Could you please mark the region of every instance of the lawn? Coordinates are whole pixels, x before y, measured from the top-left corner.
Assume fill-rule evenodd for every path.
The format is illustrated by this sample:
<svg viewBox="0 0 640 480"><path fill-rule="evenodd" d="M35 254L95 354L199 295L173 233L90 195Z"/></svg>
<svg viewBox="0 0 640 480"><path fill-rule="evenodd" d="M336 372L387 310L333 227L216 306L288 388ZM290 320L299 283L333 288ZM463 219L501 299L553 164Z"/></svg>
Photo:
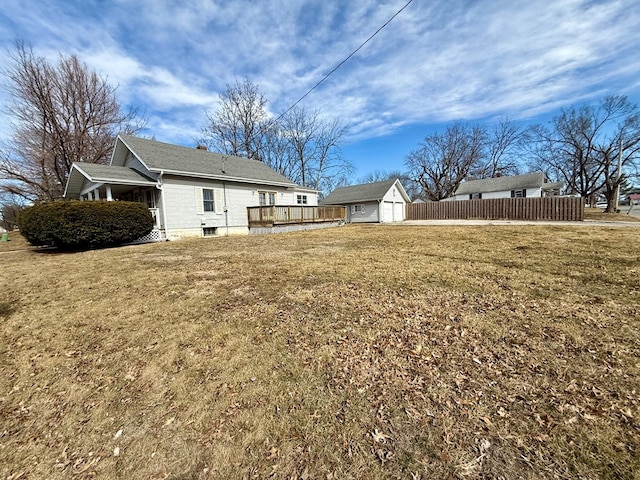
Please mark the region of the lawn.
<svg viewBox="0 0 640 480"><path fill-rule="evenodd" d="M0 304L0 479L114 478L131 479L258 478L306 479L459 478L637 478L640 474L640 305L638 228L538 226L438 227L382 226L347 226L333 229L268 236L203 239L71 253L15 250L19 237L0 247L2 290Z"/></svg>

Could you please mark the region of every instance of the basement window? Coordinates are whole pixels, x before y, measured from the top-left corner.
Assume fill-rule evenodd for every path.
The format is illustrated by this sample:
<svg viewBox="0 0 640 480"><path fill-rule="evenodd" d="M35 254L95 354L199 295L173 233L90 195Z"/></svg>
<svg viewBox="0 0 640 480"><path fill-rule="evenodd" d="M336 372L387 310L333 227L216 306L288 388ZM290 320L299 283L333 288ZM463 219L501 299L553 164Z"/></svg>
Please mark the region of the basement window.
<svg viewBox="0 0 640 480"><path fill-rule="evenodd" d="M203 237L210 237L217 236L218 228L216 227L203 227Z"/></svg>

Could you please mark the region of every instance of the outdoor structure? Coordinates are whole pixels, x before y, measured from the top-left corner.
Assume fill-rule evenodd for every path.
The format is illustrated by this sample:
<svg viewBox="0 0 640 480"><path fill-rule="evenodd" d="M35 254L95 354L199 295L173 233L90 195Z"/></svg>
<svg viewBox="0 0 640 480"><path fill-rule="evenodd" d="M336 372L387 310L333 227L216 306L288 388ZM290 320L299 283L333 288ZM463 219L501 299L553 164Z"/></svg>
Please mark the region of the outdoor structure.
<svg viewBox="0 0 640 480"><path fill-rule="evenodd" d="M522 175L498 177L476 180L466 181L460 184L454 195L446 200L466 200L485 199L508 198L533 198L559 195L564 185L562 182L549 182L543 172L536 172Z"/></svg>
<svg viewBox="0 0 640 480"><path fill-rule="evenodd" d="M347 222L355 223L362 222L397 222L405 220L405 206L411 201L398 178L384 181L337 188L320 202L324 205L346 205Z"/></svg>
<svg viewBox="0 0 640 480"><path fill-rule="evenodd" d="M70 172L64 196L71 199L112 201L117 200L137 201L145 203L155 217L155 227L148 240L175 239L187 236L211 236L250 233L248 207L269 206L295 206L317 208L317 191L297 185L262 162L209 152L205 147L188 148L126 135L118 135L110 165L74 163Z"/></svg>

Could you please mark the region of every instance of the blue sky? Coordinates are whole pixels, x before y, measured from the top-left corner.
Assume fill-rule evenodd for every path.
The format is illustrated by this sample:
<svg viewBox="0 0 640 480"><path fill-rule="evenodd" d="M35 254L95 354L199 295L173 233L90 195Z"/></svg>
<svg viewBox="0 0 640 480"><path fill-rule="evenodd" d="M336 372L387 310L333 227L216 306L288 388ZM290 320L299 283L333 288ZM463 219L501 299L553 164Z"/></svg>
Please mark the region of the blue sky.
<svg viewBox="0 0 640 480"><path fill-rule="evenodd" d="M503 115L528 123L548 121L562 107L598 100L608 94L627 94L636 104L640 99L640 11L636 0L589 1L585 0L415 0L358 53L301 103L308 109L318 109L328 118L337 117L352 126L342 150L356 168L355 180L373 170L403 170L405 157L427 134L457 120L490 124ZM139 107L150 118L145 134L170 143L193 146L205 122L205 109L216 110L219 94L229 84L246 77L258 86L270 101L269 110L275 115L286 109L398 11L408 0L110 0L2 0L0 15L0 69L6 67L9 53L19 39L31 44L36 54L55 61L59 53L74 54L118 86L118 96L122 104ZM0 118L0 142L8 138L7 118ZM2 92L0 102L7 103Z"/></svg>

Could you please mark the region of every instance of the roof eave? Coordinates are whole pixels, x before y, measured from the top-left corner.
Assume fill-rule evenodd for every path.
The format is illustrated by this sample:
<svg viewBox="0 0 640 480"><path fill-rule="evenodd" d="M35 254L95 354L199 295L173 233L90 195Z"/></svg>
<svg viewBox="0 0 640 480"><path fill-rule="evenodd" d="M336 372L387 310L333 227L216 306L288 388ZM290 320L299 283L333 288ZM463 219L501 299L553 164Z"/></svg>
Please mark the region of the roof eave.
<svg viewBox="0 0 640 480"><path fill-rule="evenodd" d="M237 177L226 175L209 174L198 172L188 172L176 170L152 168L149 171L156 173L190 177L200 178L241 183L247 183L259 185L264 185L281 186L289 188L295 188L300 186L292 182L280 182L265 180L244 178L242 177Z"/></svg>

